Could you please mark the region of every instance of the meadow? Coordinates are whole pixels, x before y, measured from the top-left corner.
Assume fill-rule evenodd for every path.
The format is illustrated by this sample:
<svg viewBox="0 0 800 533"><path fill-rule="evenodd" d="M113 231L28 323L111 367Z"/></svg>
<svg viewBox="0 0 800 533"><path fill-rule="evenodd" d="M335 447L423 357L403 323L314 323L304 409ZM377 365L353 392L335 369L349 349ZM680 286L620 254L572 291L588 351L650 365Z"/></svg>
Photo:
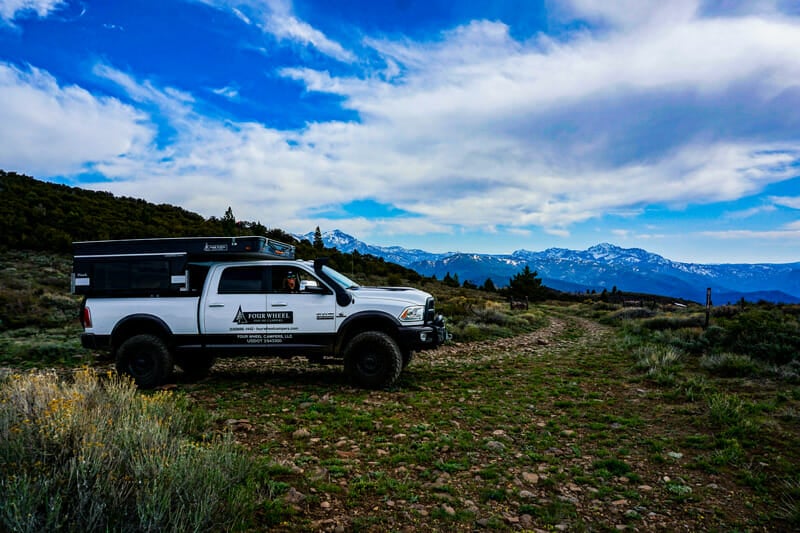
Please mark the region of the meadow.
<svg viewBox="0 0 800 533"><path fill-rule="evenodd" d="M206 379L193 383L177 372L169 388L144 393L113 372L113 362L79 348L76 300L68 294L68 257L4 251L0 263L0 529L20 531L109 529L137 531L196 530L352 531L605 530L780 531L800 528L800 330L797 307L748 303L713 308L706 328L704 308L643 300L637 308L597 295L532 303L528 310L513 310L495 293L447 286L423 279L412 282L436 295L439 309L449 318L455 341L436 351L419 353L393 390L368 391L351 387L339 367L311 366L303 360L221 359Z"/></svg>

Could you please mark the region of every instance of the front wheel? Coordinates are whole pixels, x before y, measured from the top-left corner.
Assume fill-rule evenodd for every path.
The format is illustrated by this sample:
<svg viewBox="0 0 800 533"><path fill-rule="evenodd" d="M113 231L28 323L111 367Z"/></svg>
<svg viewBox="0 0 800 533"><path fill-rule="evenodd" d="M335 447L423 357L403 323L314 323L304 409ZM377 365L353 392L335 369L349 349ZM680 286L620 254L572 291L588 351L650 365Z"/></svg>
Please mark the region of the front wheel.
<svg viewBox="0 0 800 533"><path fill-rule="evenodd" d="M130 375L140 388L153 388L163 384L173 369L172 355L163 340L157 336L149 334L139 334L126 339L118 348L116 356L116 365L118 373Z"/></svg>
<svg viewBox="0 0 800 533"><path fill-rule="evenodd" d="M403 371L410 365L414 358L414 351L410 349L405 349L402 351Z"/></svg>
<svg viewBox="0 0 800 533"><path fill-rule="evenodd" d="M403 359L402 354L396 342L388 334L378 331L368 331L356 335L348 344L344 352L344 368L347 375L359 386L372 389L385 388L392 386L398 379L403 368Z"/></svg>

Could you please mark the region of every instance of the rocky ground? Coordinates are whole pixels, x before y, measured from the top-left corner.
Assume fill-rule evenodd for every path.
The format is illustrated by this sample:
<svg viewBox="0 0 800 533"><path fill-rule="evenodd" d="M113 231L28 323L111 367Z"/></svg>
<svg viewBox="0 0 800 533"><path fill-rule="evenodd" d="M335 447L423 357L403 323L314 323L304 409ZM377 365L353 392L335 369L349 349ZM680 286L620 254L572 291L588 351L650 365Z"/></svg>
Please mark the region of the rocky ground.
<svg viewBox="0 0 800 533"><path fill-rule="evenodd" d="M276 473L287 489L281 497L290 512L270 525L277 530L371 531L570 530L657 530L662 531L779 530L782 524L767 517L764 504L725 462L713 468L715 434L702 420L702 402L665 399L664 390L632 373L630 358L608 351L613 337L607 329L589 320L554 317L546 328L519 337L446 346L434 352L418 354L396 391L366 391L350 388L337 367L317 369L301 361L223 360L204 383L183 386L199 403L216 412L254 454L268 457L282 468ZM768 475L770 458L756 453L748 458L753 475Z"/></svg>

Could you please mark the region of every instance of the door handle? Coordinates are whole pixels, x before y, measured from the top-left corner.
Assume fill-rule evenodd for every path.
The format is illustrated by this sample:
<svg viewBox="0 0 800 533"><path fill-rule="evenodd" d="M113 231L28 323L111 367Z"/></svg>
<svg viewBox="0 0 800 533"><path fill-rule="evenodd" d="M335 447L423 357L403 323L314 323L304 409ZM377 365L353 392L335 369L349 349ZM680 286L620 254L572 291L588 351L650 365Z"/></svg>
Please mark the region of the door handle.
<svg viewBox="0 0 800 533"><path fill-rule="evenodd" d="M219 308L224 307L224 304L220 303L212 303L208 305L211 308Z"/></svg>
<svg viewBox="0 0 800 533"><path fill-rule="evenodd" d="M272 307L284 307L288 306L288 303L284 302L276 302L271 304Z"/></svg>

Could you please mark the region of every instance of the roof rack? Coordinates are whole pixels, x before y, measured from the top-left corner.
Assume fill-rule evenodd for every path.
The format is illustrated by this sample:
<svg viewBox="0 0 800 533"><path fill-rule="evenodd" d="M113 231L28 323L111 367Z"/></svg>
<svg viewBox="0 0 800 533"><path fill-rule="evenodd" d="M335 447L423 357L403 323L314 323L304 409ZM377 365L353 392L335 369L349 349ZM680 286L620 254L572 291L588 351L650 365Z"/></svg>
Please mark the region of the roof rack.
<svg viewBox="0 0 800 533"><path fill-rule="evenodd" d="M243 236L239 237L194 237L87 241L73 242L73 254L75 258L81 258L146 255L186 255L188 260L196 261L207 260L264 259L295 259L295 246L261 236Z"/></svg>

